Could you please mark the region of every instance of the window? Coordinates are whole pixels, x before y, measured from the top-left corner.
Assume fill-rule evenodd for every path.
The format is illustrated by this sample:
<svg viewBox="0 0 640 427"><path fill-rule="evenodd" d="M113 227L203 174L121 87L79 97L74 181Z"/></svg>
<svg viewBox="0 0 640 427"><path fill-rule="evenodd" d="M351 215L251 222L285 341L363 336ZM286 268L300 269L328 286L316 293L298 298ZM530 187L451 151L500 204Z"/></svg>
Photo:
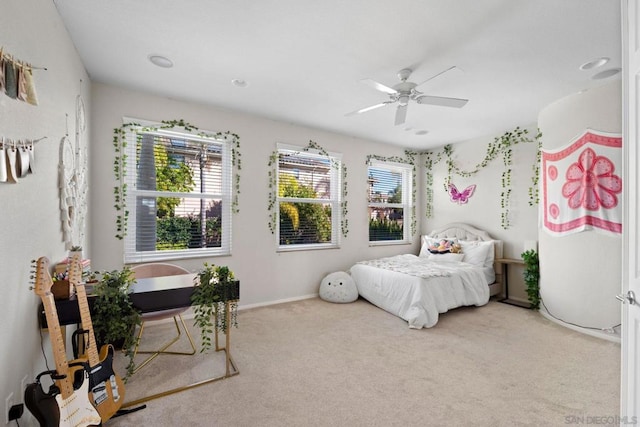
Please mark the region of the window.
<svg viewBox="0 0 640 427"><path fill-rule="evenodd" d="M194 134L153 125L145 127L129 127L126 134L127 144L126 148L127 162L125 181L127 186L126 208L129 212L129 229L125 239L125 262L136 262L231 254L232 174L231 143L224 139L204 134Z"/></svg>
<svg viewBox="0 0 640 427"><path fill-rule="evenodd" d="M412 176L413 170L411 165L402 164L372 160L368 168L368 203L369 243L380 242L399 241L404 243L410 241L410 231L408 220L412 211Z"/></svg>
<svg viewBox="0 0 640 427"><path fill-rule="evenodd" d="M276 206L279 244L279 250L327 248L339 246L339 233L341 221L341 157L336 154L324 154L316 151L278 145Z"/></svg>

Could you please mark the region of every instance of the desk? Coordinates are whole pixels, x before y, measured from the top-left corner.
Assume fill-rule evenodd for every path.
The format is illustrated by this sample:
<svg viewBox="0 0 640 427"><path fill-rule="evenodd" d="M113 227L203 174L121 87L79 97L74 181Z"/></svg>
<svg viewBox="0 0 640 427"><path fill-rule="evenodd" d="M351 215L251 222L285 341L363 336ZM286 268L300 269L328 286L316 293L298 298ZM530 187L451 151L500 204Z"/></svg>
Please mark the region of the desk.
<svg viewBox="0 0 640 427"><path fill-rule="evenodd" d="M499 302L524 308L530 308L530 304L523 302L514 300L509 298L508 281L508 265L520 265L524 266L525 264L524 260L520 259L506 258L498 258L494 260L496 263L501 265L501 269L503 280L505 292L505 297L499 301Z"/></svg>
<svg viewBox="0 0 640 427"><path fill-rule="evenodd" d="M144 313L191 306L191 296L193 292L195 274L179 275L137 279L136 283L132 286L131 300L134 307ZM121 406L124 408L136 405L157 398L237 375L239 372L230 354L230 326L226 334L225 347L218 347L218 331L215 327L215 352L224 351L226 368L225 375L207 379L152 395L130 402L126 402ZM60 325L80 324L81 320L77 301L74 294L72 298L65 300L55 300L56 308ZM229 290L229 294L222 297L225 304L224 314L227 318L226 324L230 325L230 304L239 299L239 281L235 281ZM40 304L38 314L41 327L46 329L47 325L42 303ZM95 299L90 294L87 301L91 312Z"/></svg>
<svg viewBox="0 0 640 427"><path fill-rule="evenodd" d="M138 279L132 287L131 300L133 305L142 313L166 310L190 306L194 285L195 274L179 275ZM80 313L75 295L68 299L55 301L60 326L80 323ZM237 280L230 290L230 294L225 300L233 301L239 299L239 283ZM42 328L47 328L46 317L41 303L39 309L39 320ZM89 310L93 310L94 299L92 295L88 295Z"/></svg>

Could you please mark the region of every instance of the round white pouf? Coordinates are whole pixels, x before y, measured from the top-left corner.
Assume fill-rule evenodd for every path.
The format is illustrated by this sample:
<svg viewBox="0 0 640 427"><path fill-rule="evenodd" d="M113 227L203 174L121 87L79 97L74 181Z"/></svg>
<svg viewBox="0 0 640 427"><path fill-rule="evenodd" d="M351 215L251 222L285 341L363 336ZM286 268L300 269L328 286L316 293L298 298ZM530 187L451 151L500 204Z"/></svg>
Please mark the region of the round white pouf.
<svg viewBox="0 0 640 427"><path fill-rule="evenodd" d="M322 281L320 285L319 294L320 298L326 301L337 303L349 303L355 301L358 297L358 293L357 288L353 279L347 272L334 272L326 276Z"/></svg>

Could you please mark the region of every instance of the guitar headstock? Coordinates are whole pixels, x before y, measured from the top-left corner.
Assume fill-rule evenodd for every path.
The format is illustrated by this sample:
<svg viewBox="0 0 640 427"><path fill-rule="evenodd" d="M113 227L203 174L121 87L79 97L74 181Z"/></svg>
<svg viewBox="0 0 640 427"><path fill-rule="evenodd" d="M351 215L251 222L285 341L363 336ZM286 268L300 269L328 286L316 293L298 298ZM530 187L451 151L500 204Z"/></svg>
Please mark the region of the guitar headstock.
<svg viewBox="0 0 640 427"><path fill-rule="evenodd" d="M41 297L44 297L51 294L51 289L53 285L53 282L49 272L49 262L48 258L44 257L40 257L36 262L35 285L34 287L35 293Z"/></svg>
<svg viewBox="0 0 640 427"><path fill-rule="evenodd" d="M71 284L75 287L81 284L82 279L81 260L79 254L74 254L69 260L69 280Z"/></svg>

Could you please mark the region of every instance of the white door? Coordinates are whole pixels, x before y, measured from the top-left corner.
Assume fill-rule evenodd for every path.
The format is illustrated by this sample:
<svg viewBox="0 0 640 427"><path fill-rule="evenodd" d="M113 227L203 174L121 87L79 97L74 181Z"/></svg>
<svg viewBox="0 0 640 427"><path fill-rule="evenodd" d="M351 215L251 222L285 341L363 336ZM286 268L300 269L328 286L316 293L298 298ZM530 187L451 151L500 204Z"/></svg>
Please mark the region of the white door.
<svg viewBox="0 0 640 427"><path fill-rule="evenodd" d="M618 296L623 304L622 314L621 397L621 414L630 422L633 416L640 421L640 303L632 301L633 293L640 299L640 150L638 146L640 142L640 93L640 8L636 0L622 0L623 106L623 156L624 162L623 181L624 193L623 252L622 293Z"/></svg>

